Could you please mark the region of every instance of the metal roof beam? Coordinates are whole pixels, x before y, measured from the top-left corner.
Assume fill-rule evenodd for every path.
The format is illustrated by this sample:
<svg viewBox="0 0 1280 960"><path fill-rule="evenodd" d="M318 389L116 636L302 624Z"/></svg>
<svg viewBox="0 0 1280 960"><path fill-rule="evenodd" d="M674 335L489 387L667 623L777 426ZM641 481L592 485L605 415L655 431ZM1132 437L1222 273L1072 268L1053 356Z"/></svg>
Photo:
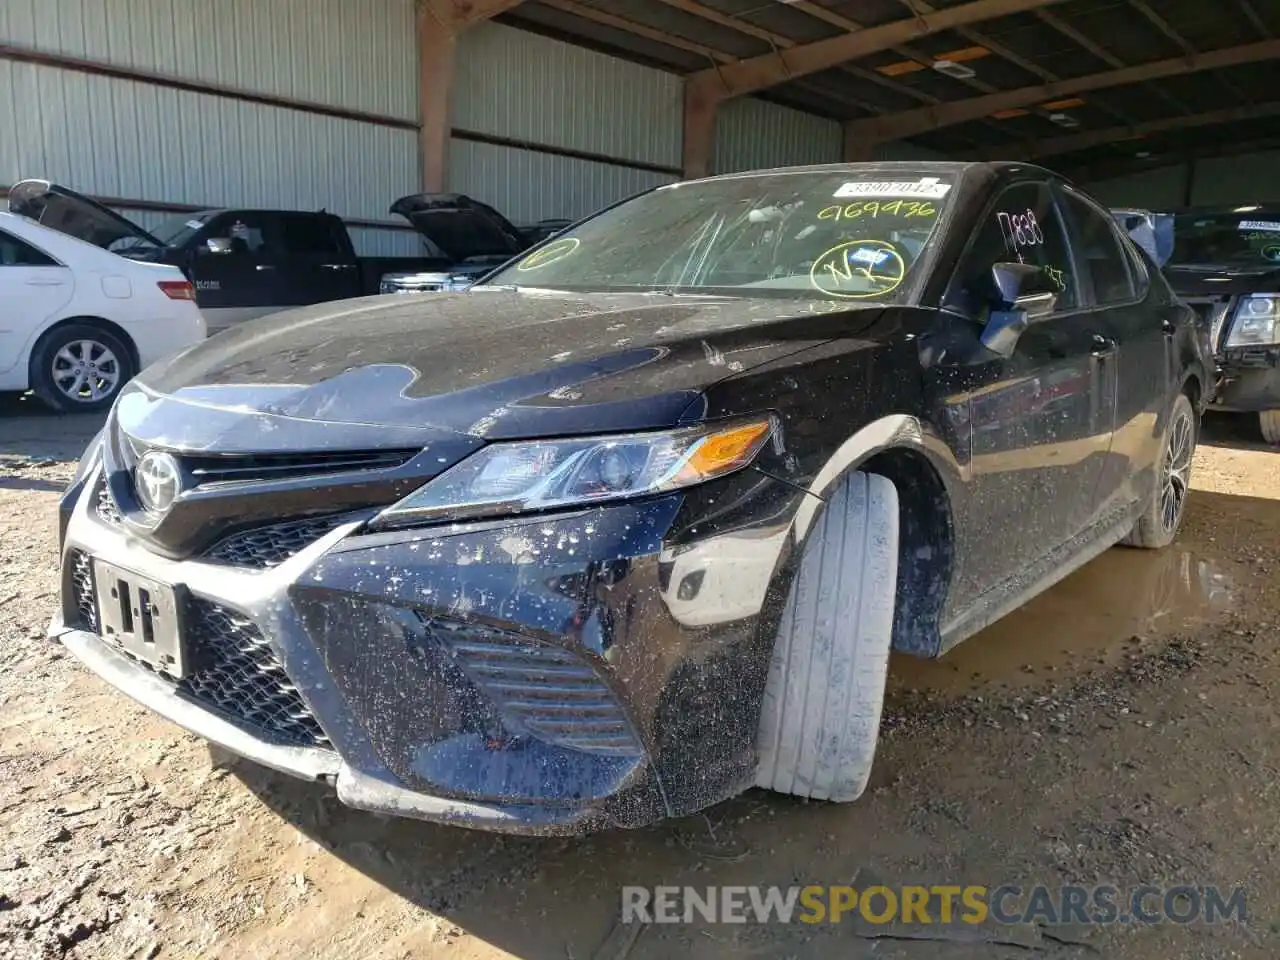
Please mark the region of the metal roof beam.
<svg viewBox="0 0 1280 960"><path fill-rule="evenodd" d="M480 22L488 20L519 5L523 0L419 0L420 8L440 25L455 32Z"/></svg>
<svg viewBox="0 0 1280 960"><path fill-rule="evenodd" d="M1274 36L1273 32L1262 19L1250 1L1251 0L1236 0L1239 6L1253 27L1265 38L1270 38Z"/></svg>
<svg viewBox="0 0 1280 960"><path fill-rule="evenodd" d="M1280 101L1258 105L1228 108L1130 125L1123 125L1041 140L1026 145L1019 151L1010 152L1005 159L1034 159L1070 153L1108 144L1137 139L1153 134L1220 124L1242 122L1280 116ZM989 156L976 157L972 159L989 159Z"/></svg>
<svg viewBox="0 0 1280 960"><path fill-rule="evenodd" d="M1060 171L1079 183L1130 175L1152 169L1184 165L1190 161L1276 151L1280 151L1280 137L1269 137L1255 140L1238 142L1224 141L1173 154L1140 158L1135 157L1064 168Z"/></svg>
<svg viewBox="0 0 1280 960"><path fill-rule="evenodd" d="M1129 5L1140 13L1150 22L1185 52L1191 54L1197 52L1195 47L1183 37L1162 17L1157 13L1143 0L1129 0Z"/></svg>
<svg viewBox="0 0 1280 960"><path fill-rule="evenodd" d="M1169 59L1028 87L853 122L856 134L873 143L909 137L942 127L978 120L1000 111L1028 107L1047 101L1085 92L1272 59L1280 57L1280 41L1270 40L1251 44Z"/></svg>
<svg viewBox="0 0 1280 960"><path fill-rule="evenodd" d="M934 13L919 15L829 38L797 45L789 49L745 59L692 74L690 80L704 88L706 95L723 99L745 95L887 49L915 39L972 23L1048 6L1063 0L972 0Z"/></svg>

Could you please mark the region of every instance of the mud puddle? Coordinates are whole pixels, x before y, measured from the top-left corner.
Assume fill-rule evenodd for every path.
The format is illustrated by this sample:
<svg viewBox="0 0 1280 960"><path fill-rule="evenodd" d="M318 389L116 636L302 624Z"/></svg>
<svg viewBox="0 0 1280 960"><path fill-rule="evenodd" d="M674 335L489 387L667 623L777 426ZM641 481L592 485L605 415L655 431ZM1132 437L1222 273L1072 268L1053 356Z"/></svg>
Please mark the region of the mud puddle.
<svg viewBox="0 0 1280 960"><path fill-rule="evenodd" d="M990 690L1032 686L1050 676L1064 680L1086 675L1120 662L1126 655L1185 629L1214 620L1230 601L1236 577L1227 565L1201 558L1176 545L1160 552L1113 548L1032 601L954 648L938 661L895 655L890 664L890 689L913 689L960 695Z"/></svg>

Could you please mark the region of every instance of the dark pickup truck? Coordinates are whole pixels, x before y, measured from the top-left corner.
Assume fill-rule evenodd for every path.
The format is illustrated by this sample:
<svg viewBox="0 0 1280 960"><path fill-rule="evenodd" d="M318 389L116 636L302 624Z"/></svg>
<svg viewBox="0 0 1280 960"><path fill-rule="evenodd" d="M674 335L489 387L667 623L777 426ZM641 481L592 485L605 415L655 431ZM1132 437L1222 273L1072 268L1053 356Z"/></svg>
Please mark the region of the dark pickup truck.
<svg viewBox="0 0 1280 960"><path fill-rule="evenodd" d="M1192 208L1155 216L1171 234L1167 259L1161 267L1179 297L1198 310L1207 326L1217 369L1217 382L1211 409L1256 414L1265 441L1280 445L1280 205L1242 205L1229 208Z"/></svg>
<svg viewBox="0 0 1280 960"><path fill-rule="evenodd" d="M176 265L192 280L210 335L239 322L291 307L400 290L396 282L384 283L384 278L443 276L479 277L545 236L546 229L516 227L489 206L459 194L422 194L401 198L390 211L407 219L423 239L428 257L359 257L343 220L331 213L258 209L212 209L181 214L148 231L91 198L44 180L25 180L9 189L9 210L126 257ZM406 288L442 289L419 283Z"/></svg>

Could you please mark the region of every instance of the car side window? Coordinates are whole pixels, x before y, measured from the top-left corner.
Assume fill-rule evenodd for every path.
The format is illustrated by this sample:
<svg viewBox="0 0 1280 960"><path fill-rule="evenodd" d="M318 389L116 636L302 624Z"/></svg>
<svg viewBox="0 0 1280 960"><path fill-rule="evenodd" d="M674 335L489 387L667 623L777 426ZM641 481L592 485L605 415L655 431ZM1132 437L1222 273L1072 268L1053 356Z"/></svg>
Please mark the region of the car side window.
<svg viewBox="0 0 1280 960"><path fill-rule="evenodd" d="M262 256L275 253L278 245L274 219L267 215L249 212L220 215L207 229L207 239L224 242L229 245L228 254Z"/></svg>
<svg viewBox="0 0 1280 960"><path fill-rule="evenodd" d="M282 216L282 244L286 252L297 254L313 254L330 255L342 252L342 246L335 235L335 229L330 217L286 214Z"/></svg>
<svg viewBox="0 0 1280 960"><path fill-rule="evenodd" d="M958 291L964 308L975 315L983 311L985 293L990 287L991 267L997 263L1007 262L1033 264L1049 271L1064 288L1057 302L1057 312L1069 311L1079 305L1073 267L1061 221L1049 189L1045 183L1020 183L1005 189L989 208L962 258L957 277L959 283L949 300L955 300Z"/></svg>
<svg viewBox="0 0 1280 960"><path fill-rule="evenodd" d="M1134 301L1136 295L1130 256L1121 241L1113 218L1099 210L1075 192L1064 188L1062 194L1069 218L1076 251L1092 287L1094 304L1102 306Z"/></svg>
<svg viewBox="0 0 1280 960"><path fill-rule="evenodd" d="M4 231L0 231L0 267L9 266L45 267L59 265L56 260L24 241Z"/></svg>

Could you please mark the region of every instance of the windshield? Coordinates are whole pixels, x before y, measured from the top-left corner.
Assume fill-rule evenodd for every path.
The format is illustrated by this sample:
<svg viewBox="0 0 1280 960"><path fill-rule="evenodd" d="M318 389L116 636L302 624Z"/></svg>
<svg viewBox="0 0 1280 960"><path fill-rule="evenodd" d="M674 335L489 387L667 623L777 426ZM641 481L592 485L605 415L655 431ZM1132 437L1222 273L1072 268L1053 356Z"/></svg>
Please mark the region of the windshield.
<svg viewBox="0 0 1280 960"><path fill-rule="evenodd" d="M904 302L909 297L916 266L948 208L953 180L880 171L869 172L795 172L670 185L632 199L551 240L490 278L485 285L510 285L598 292L683 292Z"/></svg>
<svg viewBox="0 0 1280 960"><path fill-rule="evenodd" d="M1255 212L1211 215L1182 214L1175 218L1174 249L1170 262L1174 264L1206 264L1268 267L1280 265L1280 215L1263 215Z"/></svg>
<svg viewBox="0 0 1280 960"><path fill-rule="evenodd" d="M210 213L190 214L191 213L169 218L163 221L155 228L150 233L169 247L180 247L195 233L200 230L214 215Z"/></svg>

